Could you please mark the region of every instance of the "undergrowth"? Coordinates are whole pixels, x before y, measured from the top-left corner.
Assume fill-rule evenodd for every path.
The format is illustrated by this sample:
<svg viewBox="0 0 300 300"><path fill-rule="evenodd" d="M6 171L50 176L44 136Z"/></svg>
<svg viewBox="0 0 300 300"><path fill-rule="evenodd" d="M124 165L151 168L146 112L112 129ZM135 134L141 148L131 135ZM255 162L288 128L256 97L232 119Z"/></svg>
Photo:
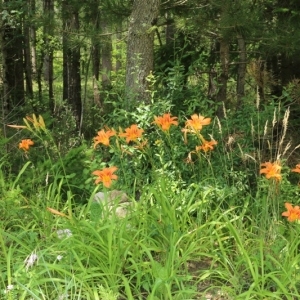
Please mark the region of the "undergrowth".
<svg viewBox="0 0 300 300"><path fill-rule="evenodd" d="M299 146L290 141L288 131L289 111L276 106L262 114L258 109L253 109L247 120L224 110L225 118L221 120L205 113L173 116L168 112L173 109L167 102L161 107L159 103L138 108L134 114L118 109L96 134L93 143L82 141L80 147L76 143L67 151L62 152L47 123L42 116L27 115L21 125L11 124L10 130L20 130L18 135L7 141L15 156L15 163L9 162L10 152L1 157L0 187L1 230L0 241L1 299L112 299L218 299L299 299L299 227L300 211L297 201L299 194L298 184L300 168L295 158ZM120 218L117 213L120 204L116 200L109 211L95 201L95 194L102 191L106 198L114 189L127 193L127 216Z"/></svg>

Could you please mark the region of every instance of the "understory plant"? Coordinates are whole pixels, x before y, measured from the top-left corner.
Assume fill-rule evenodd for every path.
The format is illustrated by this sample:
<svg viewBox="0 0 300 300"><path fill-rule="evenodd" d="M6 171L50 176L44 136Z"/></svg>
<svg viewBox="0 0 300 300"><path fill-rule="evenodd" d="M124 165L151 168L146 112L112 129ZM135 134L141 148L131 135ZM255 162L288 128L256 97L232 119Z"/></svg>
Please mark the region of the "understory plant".
<svg viewBox="0 0 300 300"><path fill-rule="evenodd" d="M1 299L203 299L215 297L226 299L297 299L299 295L298 261L300 209L295 197L299 194L297 178L300 172L299 162L289 167L289 159L296 146L290 151L289 143L285 143L288 121L288 113L284 114L282 135L277 142L276 153L259 146L253 153L256 132L267 140L268 123L250 121L251 131L239 133L250 137L245 145L242 138L230 137L230 123L229 116L222 120L197 113L187 116L173 116L170 110L157 115L150 111L136 123L105 125L99 129L90 146L85 145L71 149L67 156L60 155L59 147L41 116L27 116L24 120L24 125L10 125L27 133L17 146L25 162L17 174L10 173L4 156L1 162L0 185L1 225L0 244L2 255L0 259L1 279ZM117 215L118 201L109 210L95 201L95 194L101 191L106 198L114 190L127 192L128 212L122 219ZM32 177L34 188L27 190L29 174L43 174L43 181ZM47 160L48 164L44 172L39 173L42 160ZM81 177L77 175L76 166L81 172ZM276 120L274 112L273 125Z"/></svg>

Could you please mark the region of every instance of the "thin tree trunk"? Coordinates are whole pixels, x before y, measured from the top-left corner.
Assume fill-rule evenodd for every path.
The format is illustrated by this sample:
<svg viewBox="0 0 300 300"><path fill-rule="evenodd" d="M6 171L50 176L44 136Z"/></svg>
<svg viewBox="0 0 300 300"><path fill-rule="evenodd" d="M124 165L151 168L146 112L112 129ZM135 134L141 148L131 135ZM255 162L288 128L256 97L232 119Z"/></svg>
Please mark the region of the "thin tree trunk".
<svg viewBox="0 0 300 300"><path fill-rule="evenodd" d="M36 27L34 22L31 22L30 26L29 24L29 32L31 48L31 61L32 73L33 79L35 78L37 70L36 45ZM36 9L35 0L30 0L29 3L30 10L32 14L35 14Z"/></svg>
<svg viewBox="0 0 300 300"><path fill-rule="evenodd" d="M46 22L46 26L44 26L44 36L43 38L45 47L44 64L44 78L46 82L47 80L48 86L48 91L49 105L50 111L53 115L55 105L54 101L53 82L53 48L51 45L51 39L54 35L54 0L44 0L44 13L47 19Z"/></svg>
<svg viewBox="0 0 300 300"><path fill-rule="evenodd" d="M7 61L5 47L4 48L5 39L4 22L2 18L0 18L0 35L1 41L0 39L1 49L1 54L2 64L1 75L0 73L3 82L2 83L2 89L0 89L1 93L0 92L1 104L1 113L3 128L2 126L3 135L6 139L7 136L6 131L7 117L9 113L9 90L8 83L5 77L6 72L7 74L7 70L6 61Z"/></svg>
<svg viewBox="0 0 300 300"><path fill-rule="evenodd" d="M69 90L68 84L69 86L69 79L68 81L69 76L69 72L68 55L68 38L69 22L68 20L64 18L63 23L63 35L62 39L63 57L63 100L67 100L69 96L68 90Z"/></svg>
<svg viewBox="0 0 300 300"><path fill-rule="evenodd" d="M238 72L237 77L237 109L240 109L242 106L243 98L245 95L245 87L246 67L246 62L247 58L246 51L246 46L244 38L241 34L238 34L237 39L239 49L240 53L239 58Z"/></svg>
<svg viewBox="0 0 300 300"><path fill-rule="evenodd" d="M31 59L33 78L35 78L37 71L37 62L36 45L36 30L31 25L30 31L31 49Z"/></svg>
<svg viewBox="0 0 300 300"><path fill-rule="evenodd" d="M92 10L92 13L91 18L94 25L95 31L97 33L92 36L92 61L93 83L93 87L94 103L99 107L103 106L102 105L100 95L99 87L99 83L100 61L100 41L98 33L99 33L100 29L100 15L98 10ZM95 0L95 5L98 3L98 2L99 1Z"/></svg>
<svg viewBox="0 0 300 300"><path fill-rule="evenodd" d="M104 90L108 89L112 86L111 85L110 77L112 69L112 40L111 35L105 35L102 40L102 56L101 54L102 61L102 86ZM103 19L101 19L101 30L102 34L106 34L109 33L109 27L107 23L107 20Z"/></svg>
<svg viewBox="0 0 300 300"><path fill-rule="evenodd" d="M122 21L119 21L117 25L117 29L116 38L117 39L116 44L116 52L117 52L116 56L116 60L115 71L117 72L121 69L122 65L121 59L122 61L122 56L121 54L122 50L120 41L122 40Z"/></svg>
<svg viewBox="0 0 300 300"><path fill-rule="evenodd" d="M81 121L82 117L81 113L82 111L81 88L80 62L80 49L77 45L77 47L73 47L69 50L70 62L69 91L69 95L68 99L70 104L72 105L76 122L76 126L79 131L81 128ZM79 15L78 11L74 11L72 18L72 28L75 32L79 32Z"/></svg>
<svg viewBox="0 0 300 300"><path fill-rule="evenodd" d="M5 105L8 111L15 107L20 106L25 104L25 97L23 65L23 47L22 24L22 20L20 19L17 25L12 26L5 20L3 21L2 32L2 46L3 66L4 70L3 75L3 80L5 88ZM3 4L3 9L5 9L6 4L9 5L11 1L5 1ZM6 9L9 11L9 8Z"/></svg>
<svg viewBox="0 0 300 300"><path fill-rule="evenodd" d="M24 30L24 54L25 72L26 92L27 97L31 99L33 98L33 93L32 74L31 56L31 52L30 33L30 29L26 20L25 19Z"/></svg>
<svg viewBox="0 0 300 300"><path fill-rule="evenodd" d="M80 48L75 44L71 44L68 36L71 32L75 38L79 30L79 14L78 9L74 7L70 4L64 1L63 8L63 74L63 99L67 100L68 103L72 108L76 123L76 129L80 131L81 130L82 114L81 86L80 65Z"/></svg>
<svg viewBox="0 0 300 300"><path fill-rule="evenodd" d="M223 117L223 107L221 104L223 101L226 107L227 95L227 86L229 67L229 45L226 39L221 38L220 41L220 56L221 68L221 72L218 78L218 83L219 89L216 96L216 100L219 105L217 112L218 117Z"/></svg>
<svg viewBox="0 0 300 300"><path fill-rule="evenodd" d="M149 92L149 83L147 79L153 69L154 59L154 49L153 51L154 35L155 31L153 27L156 23L159 14L160 0L134 0L129 22L127 49L126 78L126 100L132 105L136 101L140 101L144 103L150 103L151 95Z"/></svg>

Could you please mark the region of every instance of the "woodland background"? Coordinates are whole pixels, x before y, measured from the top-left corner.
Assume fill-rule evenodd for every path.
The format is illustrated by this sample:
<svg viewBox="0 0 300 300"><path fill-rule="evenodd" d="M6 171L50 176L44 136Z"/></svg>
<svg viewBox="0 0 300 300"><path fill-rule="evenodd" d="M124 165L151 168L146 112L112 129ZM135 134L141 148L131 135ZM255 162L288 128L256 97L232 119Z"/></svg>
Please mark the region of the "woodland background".
<svg viewBox="0 0 300 300"><path fill-rule="evenodd" d="M96 300L147 299L151 300L224 299L300 299L299 243L300 104L300 4L299 0L69 0L1 0L0 5L0 112L0 253L0 299L87 299ZM109 191L100 181L96 185L94 174L108 167L114 171L112 188L126 193L131 209L123 220L114 214L119 204L117 200L109 212L94 201L94 195L101 190L106 196ZM166 132L153 120L168 113L174 117L172 125ZM125 130L133 124L139 128L139 137L128 143L123 139ZM101 129L111 133L108 144L95 143ZM193 115L204 121L197 132L187 125Z"/></svg>
<svg viewBox="0 0 300 300"><path fill-rule="evenodd" d="M229 110L242 113L254 105L257 91L263 106L280 100L293 107L296 119L299 99L300 58L298 52L300 40L299 25L300 4L295 0L277 1L273 0L255 1L196 1L190 0L170 1L53 1L14 1L1 1L1 101L2 135L8 137L5 125L15 121L17 117L28 113L47 114L55 126L63 119L70 131L88 138L117 106L131 112L138 106L162 99L171 102L175 115L183 111L188 114L193 110L208 109L221 117L223 113L222 102ZM75 124L69 124L65 115L68 110Z"/></svg>

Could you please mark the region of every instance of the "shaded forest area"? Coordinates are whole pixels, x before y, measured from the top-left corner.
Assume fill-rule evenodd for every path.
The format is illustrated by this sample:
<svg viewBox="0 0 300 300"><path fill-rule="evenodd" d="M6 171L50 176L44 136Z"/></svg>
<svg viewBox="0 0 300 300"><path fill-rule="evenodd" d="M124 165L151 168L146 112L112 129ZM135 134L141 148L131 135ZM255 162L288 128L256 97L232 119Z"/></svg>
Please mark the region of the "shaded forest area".
<svg viewBox="0 0 300 300"><path fill-rule="evenodd" d="M261 107L281 101L285 107L291 106L291 119L297 122L300 100L300 57L298 53L300 44L300 3L296 0L244 0L240 1L222 0L155 0L123 1L113 0L65 1L43 0L7 0L1 2L1 111L2 135L8 138L6 124L17 122L18 118L31 113L46 114L46 119L53 127L90 138L101 125L108 123L109 116L118 108L134 112L138 106L149 105L161 100L167 101L175 114L207 111L220 117L224 114L223 105L232 112L245 113L260 99Z"/></svg>

